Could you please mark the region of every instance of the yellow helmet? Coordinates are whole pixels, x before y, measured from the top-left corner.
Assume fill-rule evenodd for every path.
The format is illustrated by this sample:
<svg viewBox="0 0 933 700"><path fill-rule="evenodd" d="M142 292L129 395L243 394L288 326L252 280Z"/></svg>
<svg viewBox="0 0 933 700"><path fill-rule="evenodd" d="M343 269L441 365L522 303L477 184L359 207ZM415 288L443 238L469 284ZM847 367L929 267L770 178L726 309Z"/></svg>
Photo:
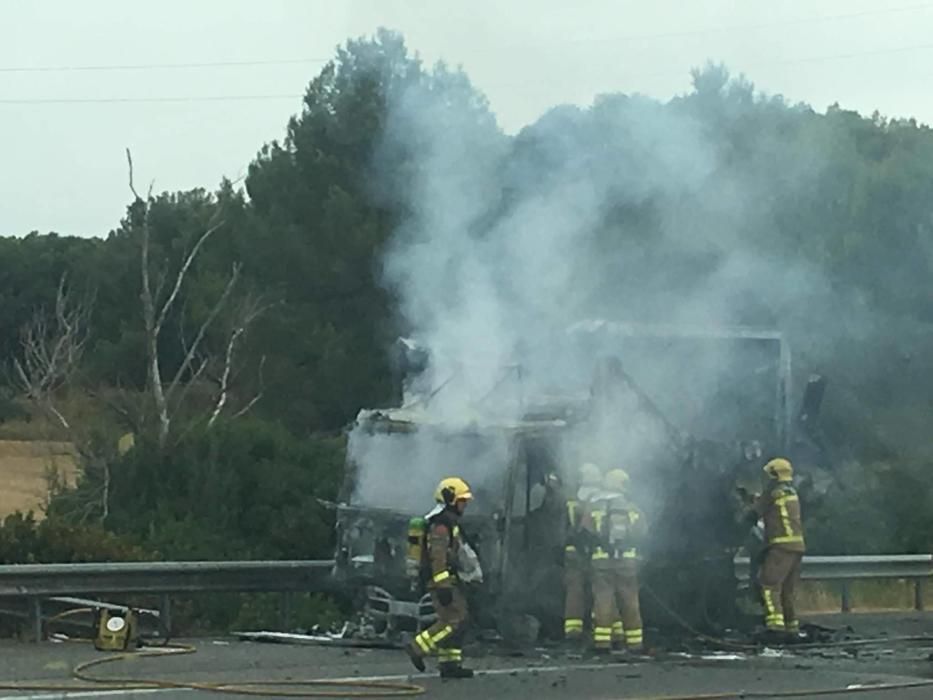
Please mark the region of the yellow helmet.
<svg viewBox="0 0 933 700"><path fill-rule="evenodd" d="M603 478L601 471L597 465L589 462L581 465L579 470L580 474L580 482L581 486L597 486L601 484Z"/></svg>
<svg viewBox="0 0 933 700"><path fill-rule="evenodd" d="M603 480L603 487L609 491L618 492L625 492L629 481L629 476L626 471L619 469L614 469L607 472Z"/></svg>
<svg viewBox="0 0 933 700"><path fill-rule="evenodd" d="M466 481L458 477L447 477L440 481L435 492L435 501L447 505L451 505L460 500L472 500L473 496L470 487Z"/></svg>
<svg viewBox="0 0 933 700"><path fill-rule="evenodd" d="M770 460L764 467L763 471L773 479L782 482L790 482L793 478L793 468L791 462L784 458L778 458Z"/></svg>

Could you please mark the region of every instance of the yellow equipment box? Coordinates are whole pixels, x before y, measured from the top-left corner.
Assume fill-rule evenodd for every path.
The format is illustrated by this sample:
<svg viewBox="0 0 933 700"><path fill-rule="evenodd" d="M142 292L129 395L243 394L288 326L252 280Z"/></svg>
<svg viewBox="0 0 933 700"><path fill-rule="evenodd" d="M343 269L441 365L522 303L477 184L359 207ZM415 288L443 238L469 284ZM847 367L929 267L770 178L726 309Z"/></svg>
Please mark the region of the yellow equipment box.
<svg viewBox="0 0 933 700"><path fill-rule="evenodd" d="M94 645L96 649L103 651L125 651L138 641L137 626L137 620L135 612L131 609L119 612L114 612L99 608L96 612Z"/></svg>

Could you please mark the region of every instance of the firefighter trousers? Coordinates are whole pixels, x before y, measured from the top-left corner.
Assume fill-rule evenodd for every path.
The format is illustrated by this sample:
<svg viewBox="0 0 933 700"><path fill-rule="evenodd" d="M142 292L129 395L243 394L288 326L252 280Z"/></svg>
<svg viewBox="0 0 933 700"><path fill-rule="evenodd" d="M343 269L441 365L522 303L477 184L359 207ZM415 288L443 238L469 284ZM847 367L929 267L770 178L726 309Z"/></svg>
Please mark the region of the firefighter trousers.
<svg viewBox="0 0 933 700"><path fill-rule="evenodd" d="M440 664L460 665L462 658L461 642L468 615L467 601L459 586L453 586L451 605L443 606L438 599L436 590L431 592L432 601L437 617L436 622L416 636L412 643L412 647L419 656L424 657L435 653Z"/></svg>
<svg viewBox="0 0 933 700"><path fill-rule="evenodd" d="M604 559L593 561L592 578L594 605L594 625L593 634L594 646L598 649L611 649L613 639L620 641L624 639L625 645L630 650L640 650L643 645L643 633L639 599L639 590L636 561L623 559Z"/></svg>
<svg viewBox="0 0 933 700"><path fill-rule="evenodd" d="M759 574L759 580L765 612L765 621L767 629L773 631L786 631L795 633L799 631L799 621L796 616L795 601L796 588L800 578L803 553L770 546L765 555Z"/></svg>
<svg viewBox="0 0 933 700"><path fill-rule="evenodd" d="M565 552L563 575L565 594L564 623L564 639L577 640L582 638L584 626L584 618L586 606L586 574L585 561L575 547L568 546Z"/></svg>

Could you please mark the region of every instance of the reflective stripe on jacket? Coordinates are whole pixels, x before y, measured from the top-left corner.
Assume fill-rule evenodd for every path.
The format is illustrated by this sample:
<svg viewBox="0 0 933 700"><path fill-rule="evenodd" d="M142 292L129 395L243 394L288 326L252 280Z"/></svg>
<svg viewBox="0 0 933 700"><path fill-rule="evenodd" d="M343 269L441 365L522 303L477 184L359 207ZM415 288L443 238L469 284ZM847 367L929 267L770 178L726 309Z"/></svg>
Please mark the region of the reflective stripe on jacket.
<svg viewBox="0 0 933 700"><path fill-rule="evenodd" d="M598 544L592 549L592 560L609 559L636 559L638 555L637 547L645 532L645 523L641 512L625 498L618 496L597 501L587 513L585 528L594 536Z"/></svg>
<svg viewBox="0 0 933 700"><path fill-rule="evenodd" d="M567 516L565 546L565 552L576 553L581 542L579 536L583 517L583 503L575 499L571 499L566 502L566 510Z"/></svg>
<svg viewBox="0 0 933 700"><path fill-rule="evenodd" d="M791 551L805 552L805 540L802 526L801 509L797 492L790 483L780 483L760 496L756 505L756 512L765 522L765 539L768 545Z"/></svg>

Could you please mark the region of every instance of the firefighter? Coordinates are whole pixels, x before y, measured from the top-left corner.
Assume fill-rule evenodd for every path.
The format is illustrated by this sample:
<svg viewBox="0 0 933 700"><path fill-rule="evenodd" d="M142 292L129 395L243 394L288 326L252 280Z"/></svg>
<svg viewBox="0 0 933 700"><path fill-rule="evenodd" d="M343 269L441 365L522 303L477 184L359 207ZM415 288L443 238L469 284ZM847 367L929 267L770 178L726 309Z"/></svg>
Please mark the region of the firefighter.
<svg viewBox="0 0 933 700"><path fill-rule="evenodd" d="M458 577L458 562L461 558L461 550L467 547L459 526L459 522L469 501L473 498L469 485L460 477L447 477L440 482L435 493L436 506L426 517L427 529L424 565L428 574L428 584L437 618L433 625L416 636L407 649L412 664L420 671L425 671L424 658L434 652L437 656L441 678L457 679L473 677L473 671L462 666L462 650L460 646L468 613L467 602Z"/></svg>
<svg viewBox="0 0 933 700"><path fill-rule="evenodd" d="M764 523L766 551L759 573L759 580L765 612L765 623L768 634L782 638L786 632L795 637L799 634L799 621L796 616L795 593L800 577L802 557L805 551L805 544L801 518L801 509L798 495L793 485L793 466L787 459L777 458L768 462L763 469L767 479L767 486L756 502L754 512L749 516L763 519Z"/></svg>
<svg viewBox="0 0 933 700"><path fill-rule="evenodd" d="M643 631L640 611L637 563L639 544L645 530L644 518L641 512L631 501L628 494L628 475L624 470L615 469L608 472L603 479L603 490L589 510L586 527L593 534L595 543L591 555L594 614L593 642L597 651L609 651L615 639L616 644L636 653L643 649Z"/></svg>
<svg viewBox="0 0 933 700"><path fill-rule="evenodd" d="M585 532L583 527L586 510L591 499L600 491L602 476L600 469L593 463L584 463L579 470L579 486L576 496L566 500L566 531L563 575L565 591L564 626L564 636L567 641L577 641L582 640L586 607L586 589L589 570L588 564L589 548Z"/></svg>

